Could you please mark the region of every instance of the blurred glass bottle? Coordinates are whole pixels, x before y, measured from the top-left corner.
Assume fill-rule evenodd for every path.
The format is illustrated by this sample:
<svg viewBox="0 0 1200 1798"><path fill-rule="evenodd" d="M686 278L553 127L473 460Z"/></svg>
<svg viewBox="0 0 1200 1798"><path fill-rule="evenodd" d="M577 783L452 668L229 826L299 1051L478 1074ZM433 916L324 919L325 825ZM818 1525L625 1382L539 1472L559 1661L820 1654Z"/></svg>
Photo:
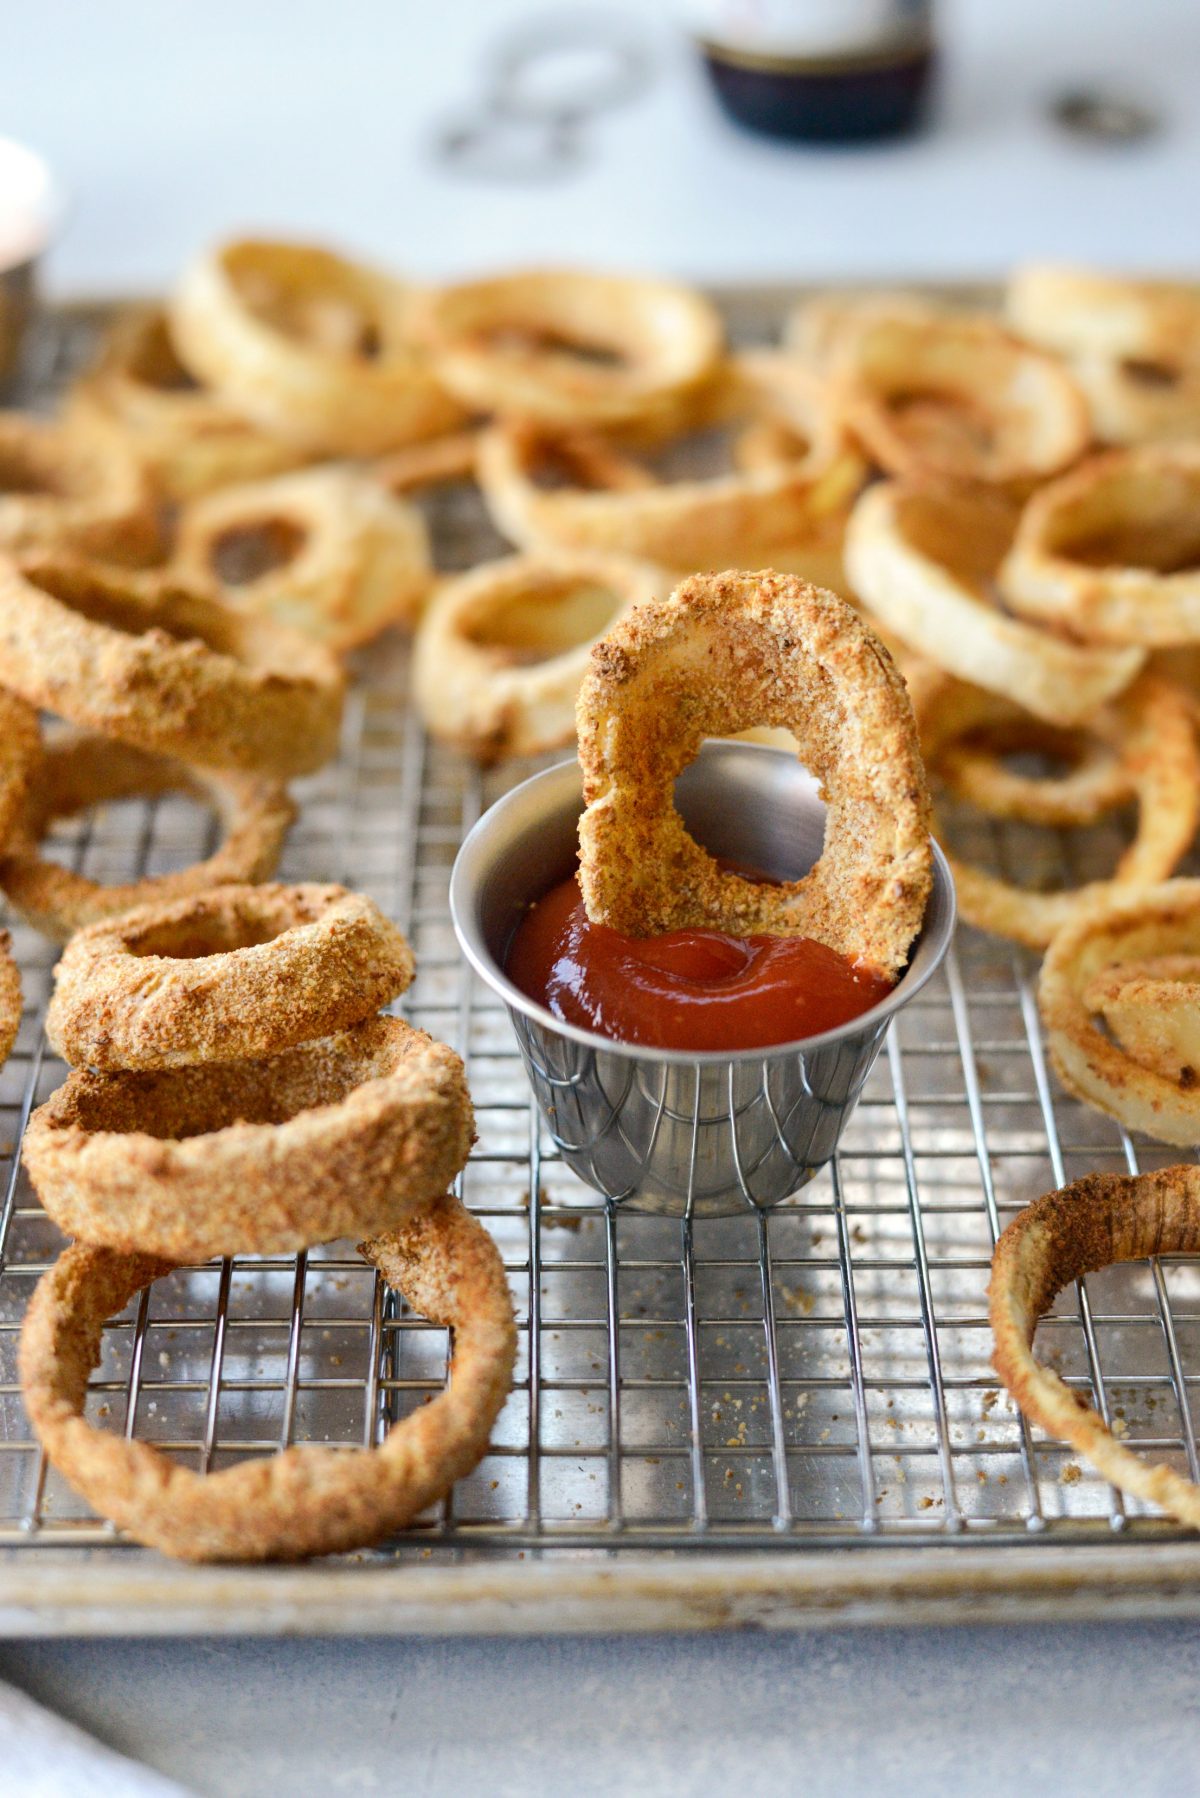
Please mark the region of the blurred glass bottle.
<svg viewBox="0 0 1200 1798"><path fill-rule="evenodd" d="M810 142L857 141L895 136L915 129L922 117L935 61L933 0L687 0L686 13L718 98L729 116L748 129L769 135Z"/></svg>

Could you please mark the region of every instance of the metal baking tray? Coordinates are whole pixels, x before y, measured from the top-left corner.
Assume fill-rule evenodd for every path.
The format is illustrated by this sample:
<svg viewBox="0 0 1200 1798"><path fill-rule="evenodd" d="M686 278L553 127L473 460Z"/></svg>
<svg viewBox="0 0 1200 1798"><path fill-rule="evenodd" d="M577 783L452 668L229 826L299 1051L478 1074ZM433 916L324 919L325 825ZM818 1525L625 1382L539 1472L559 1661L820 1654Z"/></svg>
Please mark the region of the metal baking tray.
<svg viewBox="0 0 1200 1798"><path fill-rule="evenodd" d="M482 777L462 756L427 742L407 699L407 645L390 640L363 655L338 762L297 790L303 808L281 868L284 879L336 879L372 894L411 936L420 966L405 1012L466 1057L480 1133L461 1191L498 1240L509 1271L522 1334L516 1383L484 1462L437 1508L383 1549L297 1568L186 1569L124 1542L47 1467L30 1435L16 1382L16 1337L32 1285L62 1244L19 1169L23 1123L64 1076L41 1034L54 949L20 923L14 929L27 1006L16 1050L0 1077L0 1627L6 1633L588 1630L1200 1611L1200 1542L1113 1491L1067 1449L1026 1426L992 1376L985 1296L991 1247L1008 1216L1036 1195L1090 1169L1137 1169L1176 1159L1062 1095L1047 1067L1033 995L1037 958L962 927L942 973L898 1021L832 1167L772 1214L690 1222L609 1212L562 1167L539 1129L509 1023L458 957L447 913L447 877L461 836L483 809L536 764L512 764ZM344 1243L285 1260L246 1258L178 1271L111 1324L89 1414L211 1470L293 1440L364 1445L444 1383L448 1340L393 1299ZM1041 1352L1134 1443L1198 1478L1195 1406L1200 1395L1200 1264L1167 1259L1095 1275L1064 1296L1040 1331ZM58 852L93 875L124 880L207 854L212 823L186 801L115 806L62 830ZM995 864L1076 879L1114 854L1104 831L1069 840L977 825L963 846ZM448 489L430 505L440 566L457 567L502 550L472 492ZM47 398L86 357L103 314L77 308L47 318L35 350L35 398ZM770 337L794 293L742 290L722 295L738 338Z"/></svg>

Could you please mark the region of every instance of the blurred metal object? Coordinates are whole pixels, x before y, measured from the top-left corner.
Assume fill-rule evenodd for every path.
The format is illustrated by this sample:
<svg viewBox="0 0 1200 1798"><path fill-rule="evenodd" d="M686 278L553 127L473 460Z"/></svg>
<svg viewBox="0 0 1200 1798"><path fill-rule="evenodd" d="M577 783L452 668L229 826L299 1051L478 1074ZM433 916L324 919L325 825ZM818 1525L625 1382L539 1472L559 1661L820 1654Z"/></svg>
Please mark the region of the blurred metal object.
<svg viewBox="0 0 1200 1798"><path fill-rule="evenodd" d="M1143 102L1098 88L1080 88L1063 92L1051 101L1049 111L1055 122L1072 135L1108 143L1129 143L1142 141L1157 134L1162 128L1164 121L1161 113Z"/></svg>
<svg viewBox="0 0 1200 1798"><path fill-rule="evenodd" d="M513 926L529 905L574 866L582 798L579 765L571 761L537 775L503 797L469 833L455 861L449 903L460 946L477 973L505 1001L539 1108L557 1148L575 1173L613 1205L689 1218L771 1208L808 1183L831 1158L885 1038L891 1018L921 990L940 964L951 940L955 911L952 879L939 853L929 910L906 972L885 1000L860 1018L796 1045L697 1054L619 1043L565 1023L515 988L502 971ZM676 799L687 826L713 853L784 879L801 876L822 852L825 812L813 782L791 755L755 745L710 741L677 782Z"/></svg>
<svg viewBox="0 0 1200 1798"><path fill-rule="evenodd" d="M62 215L61 195L46 163L37 153L14 140L0 137L0 393L7 394L19 374L23 340L37 304L37 275L41 257L55 233Z"/></svg>
<svg viewBox="0 0 1200 1798"><path fill-rule="evenodd" d="M435 154L456 172L478 178L503 181L540 181L572 173L585 159L582 129L602 114L635 101L653 79L654 63L644 38L619 17L604 12L566 11L533 17L493 43L488 55L483 94L475 109L440 126L434 141Z"/></svg>

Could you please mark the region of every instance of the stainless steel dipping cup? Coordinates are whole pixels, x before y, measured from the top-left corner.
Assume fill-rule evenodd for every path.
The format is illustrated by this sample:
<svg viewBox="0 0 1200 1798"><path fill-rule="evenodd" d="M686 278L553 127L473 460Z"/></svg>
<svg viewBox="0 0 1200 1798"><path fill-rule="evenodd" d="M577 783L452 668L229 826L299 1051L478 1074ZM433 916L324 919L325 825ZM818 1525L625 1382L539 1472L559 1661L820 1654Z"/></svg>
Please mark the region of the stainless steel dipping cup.
<svg viewBox="0 0 1200 1798"><path fill-rule="evenodd" d="M517 989L505 975L504 960L513 930L527 907L575 868L582 786L575 761L556 766L516 787L489 810L466 837L453 868L449 904L460 947L477 973L505 1001L545 1125L570 1168L614 1205L680 1216L716 1215L775 1205L805 1185L832 1156L893 1018L926 985L945 955L956 918L952 876L936 846L934 890L906 972L881 1004L837 1029L795 1043L732 1053L671 1051L616 1042L560 1020ZM689 831L713 853L780 879L798 879L821 854L825 812L812 781L790 754L747 743L707 742L676 784L676 802Z"/></svg>

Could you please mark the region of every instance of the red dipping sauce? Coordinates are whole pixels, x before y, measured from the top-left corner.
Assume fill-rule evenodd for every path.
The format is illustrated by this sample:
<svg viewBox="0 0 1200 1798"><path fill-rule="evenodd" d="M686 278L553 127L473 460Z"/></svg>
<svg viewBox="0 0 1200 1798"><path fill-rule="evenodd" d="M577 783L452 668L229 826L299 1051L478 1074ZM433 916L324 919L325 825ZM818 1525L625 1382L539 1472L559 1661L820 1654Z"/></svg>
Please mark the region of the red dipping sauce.
<svg viewBox="0 0 1200 1798"><path fill-rule="evenodd" d="M888 978L811 939L760 935L742 938L707 929L689 929L638 940L588 920L576 877L554 887L532 906L515 931L506 957L506 972L516 986L563 1021L622 1042L683 1051L734 1051L771 1046L815 1036L849 1021L877 1005L893 987Z"/></svg>

